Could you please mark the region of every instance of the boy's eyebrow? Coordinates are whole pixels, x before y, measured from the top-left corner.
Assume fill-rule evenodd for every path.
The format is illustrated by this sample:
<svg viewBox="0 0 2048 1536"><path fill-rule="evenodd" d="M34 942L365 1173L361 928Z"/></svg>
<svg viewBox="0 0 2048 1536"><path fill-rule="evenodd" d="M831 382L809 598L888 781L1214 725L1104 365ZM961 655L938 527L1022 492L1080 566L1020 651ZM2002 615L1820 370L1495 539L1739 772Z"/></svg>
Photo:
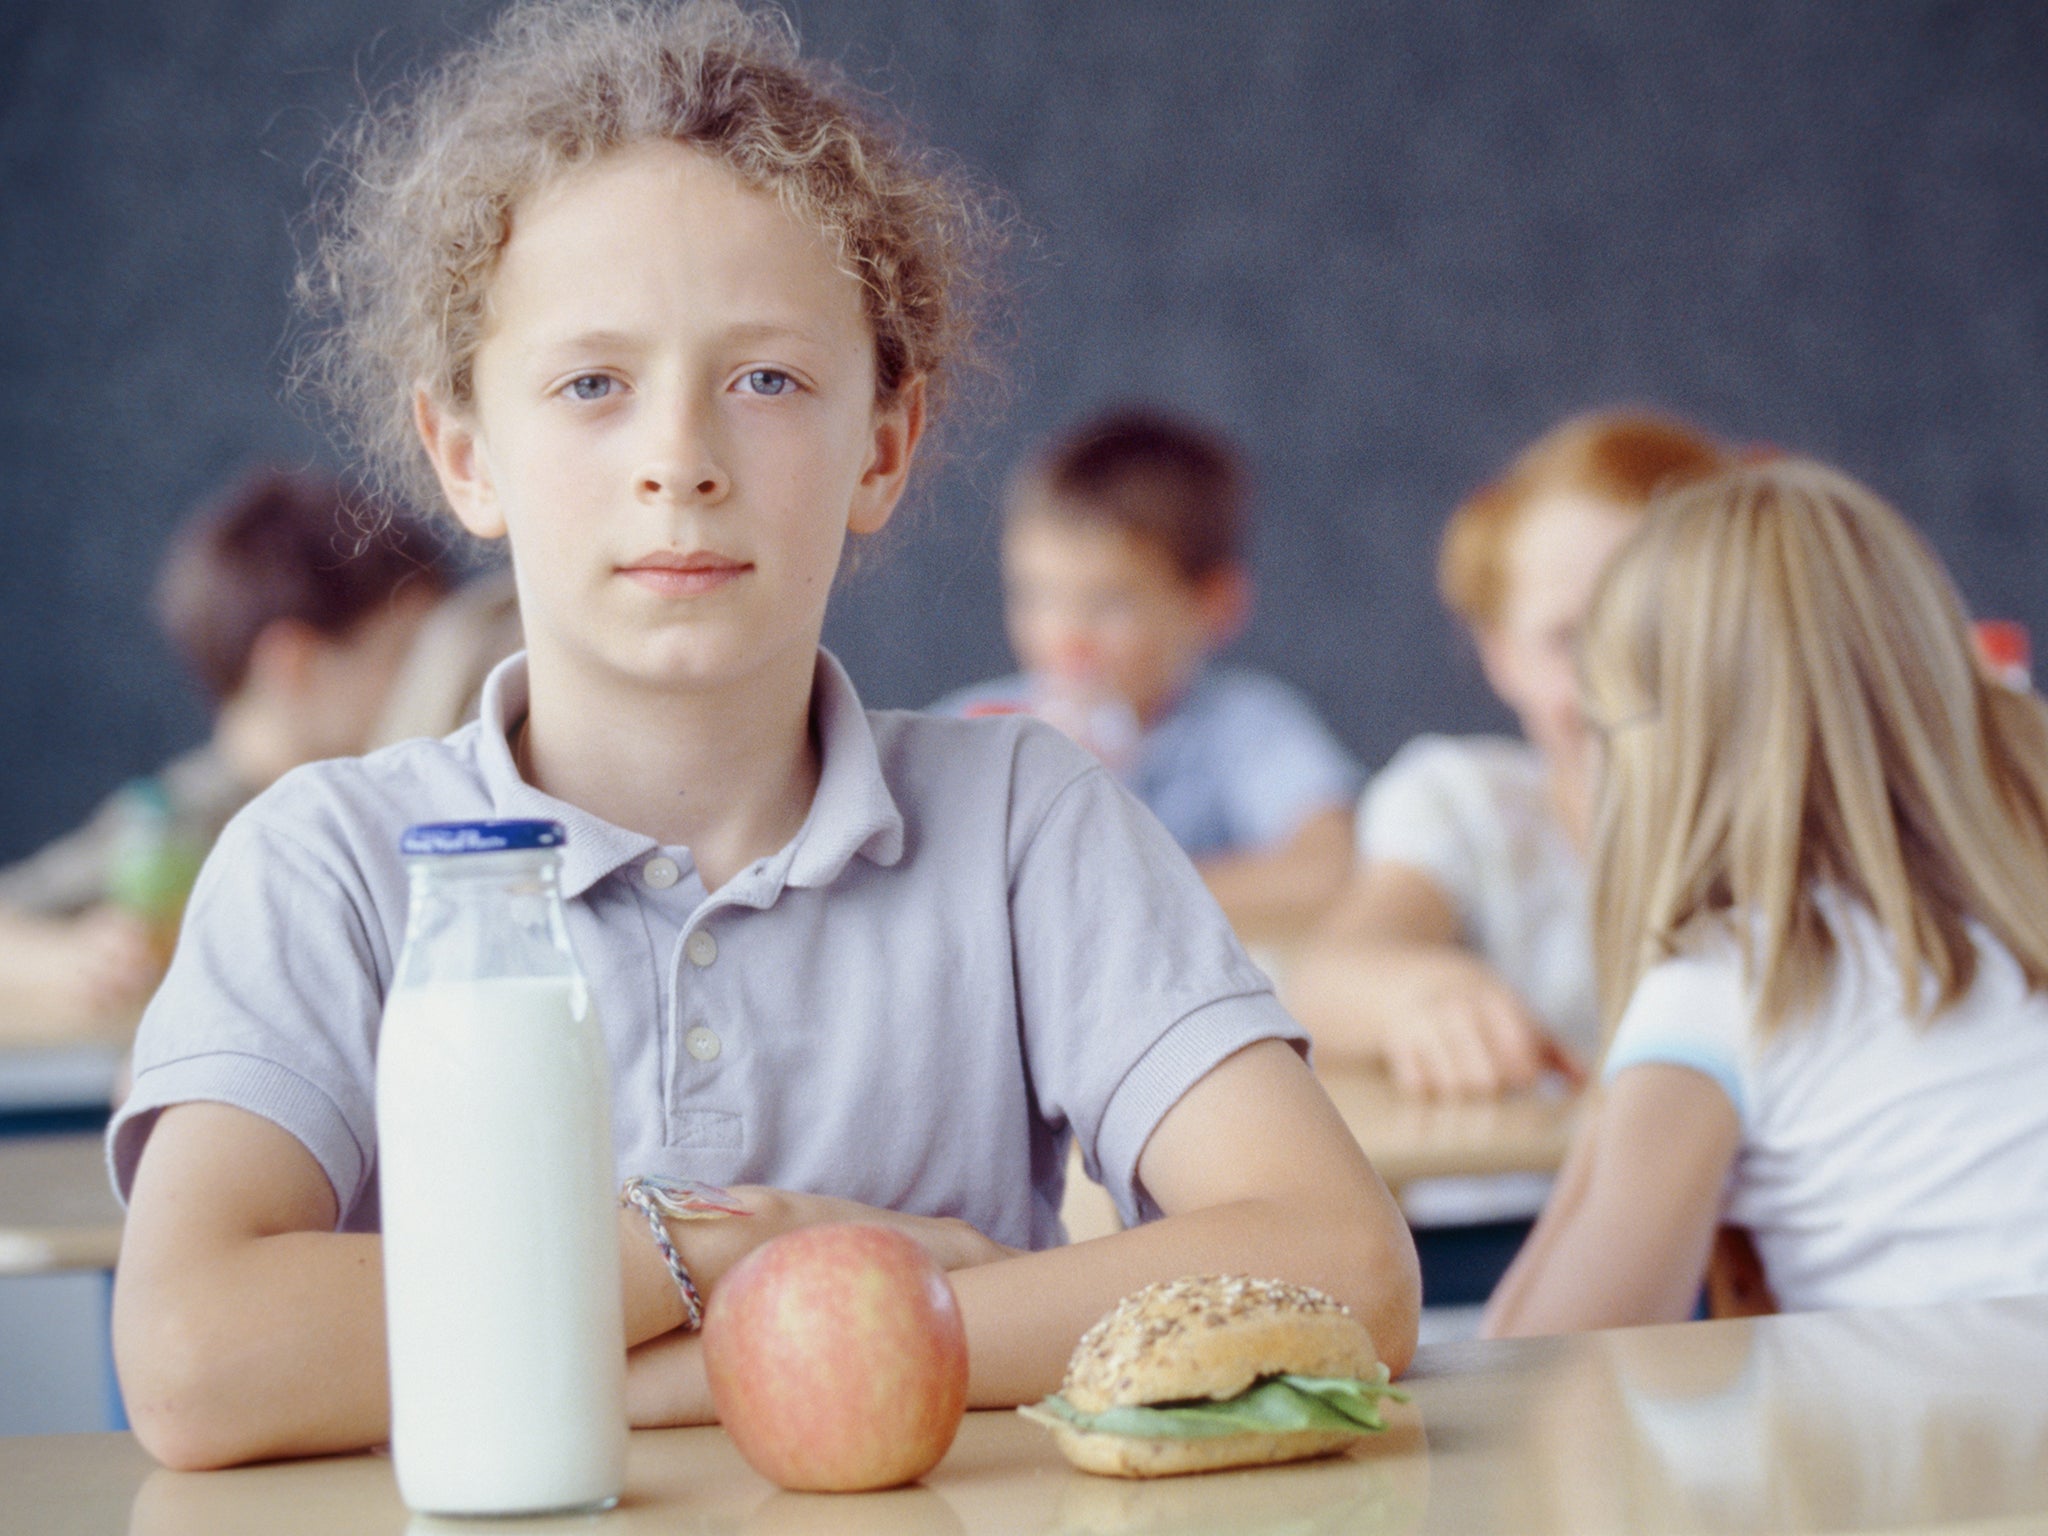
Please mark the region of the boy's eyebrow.
<svg viewBox="0 0 2048 1536"><path fill-rule="evenodd" d="M761 320L737 324L728 328L725 333L728 339L741 342L764 340L792 340L816 346L826 345L828 338L824 332L792 320Z"/></svg>
<svg viewBox="0 0 2048 1536"><path fill-rule="evenodd" d="M635 332L606 328L596 328L536 344L531 354L544 361L559 357L578 357L591 352L637 349L645 344L645 338ZM738 323L726 328L721 336L726 342L743 344L768 341L792 341L819 347L829 345L826 333L792 320L759 320Z"/></svg>

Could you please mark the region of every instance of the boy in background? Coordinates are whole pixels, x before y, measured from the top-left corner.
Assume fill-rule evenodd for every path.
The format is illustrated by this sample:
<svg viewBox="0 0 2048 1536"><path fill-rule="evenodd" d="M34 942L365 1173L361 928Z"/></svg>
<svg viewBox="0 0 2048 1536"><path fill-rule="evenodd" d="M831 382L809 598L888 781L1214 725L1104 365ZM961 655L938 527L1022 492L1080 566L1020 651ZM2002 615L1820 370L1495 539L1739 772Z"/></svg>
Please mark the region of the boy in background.
<svg viewBox="0 0 2048 1536"><path fill-rule="evenodd" d="M300 763L365 751L390 685L421 623L450 584L445 568L392 525L361 542L340 486L323 479L260 470L181 530L159 575L154 596L159 623L214 705L214 728L204 743L108 798L84 825L0 872L0 1044L108 1037L131 1027L166 964L184 892L205 851L231 816L261 789Z"/></svg>
<svg viewBox="0 0 2048 1536"><path fill-rule="evenodd" d="M1351 807L1363 778L1358 766L1296 690L1262 673L1211 664L1211 656L1240 633L1250 612L1251 586L1244 558L1245 474L1232 446L1195 424L1151 410L1122 409L1085 421L1015 477L1006 499L1003 556L1006 627L1023 672L951 695L934 707L956 715L1037 712L1095 752L1181 843L1241 935L1255 937L1293 932L1319 914L1348 874L1351 856Z"/></svg>

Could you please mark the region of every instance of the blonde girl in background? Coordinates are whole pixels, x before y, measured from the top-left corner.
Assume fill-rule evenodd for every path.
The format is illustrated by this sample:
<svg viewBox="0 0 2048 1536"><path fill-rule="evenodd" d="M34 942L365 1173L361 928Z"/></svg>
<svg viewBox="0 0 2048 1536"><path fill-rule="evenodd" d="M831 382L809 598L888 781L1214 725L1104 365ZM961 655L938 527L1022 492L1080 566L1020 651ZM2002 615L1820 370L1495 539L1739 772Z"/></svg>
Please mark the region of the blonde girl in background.
<svg viewBox="0 0 2048 1536"><path fill-rule="evenodd" d="M1573 417L1543 435L1451 515L1441 540L1437 578L1444 601L1471 635L1493 692L1516 715L1522 737L1426 735L1406 745L1376 776L1359 804L1357 871L1287 980L1288 1001L1314 1034L1321 1060L1377 1060L1410 1093L1488 1095L1526 1087L1547 1067L1577 1074L1598 1048L1598 1019L1587 918L1585 853L1592 802L1591 751L1578 697L1574 647L1595 582L1657 491L1724 468L1727 460L1715 443L1682 422L1643 411L1610 410Z"/></svg>
<svg viewBox="0 0 2048 1536"><path fill-rule="evenodd" d="M2048 719L2038 698L1996 685L1976 664L1962 608L1941 566L1899 515L1865 488L1818 463L1783 461L1731 473L1668 498L1607 576L1585 638L1586 709L1607 742L1594 849L1594 930L1604 1015L1614 1026L1598 1100L1537 1226L1488 1309L1490 1333L1521 1334L1685 1319L1692 1312L1718 1221L1749 1228L1778 1303L1788 1309L1884 1305L2048 1291Z"/></svg>
<svg viewBox="0 0 2048 1536"><path fill-rule="evenodd" d="M399 834L411 822L511 817L563 822L568 922L610 1049L617 1173L731 1185L748 1217L673 1224L673 1247L706 1297L743 1253L793 1226L856 1218L906 1229L952 1272L971 1346L971 1402L1011 1405L1051 1390L1085 1325L1140 1284L1190 1272L1261 1272L1323 1287L1351 1303L1397 1370L1414 1347L1416 1261L1392 1201L1301 1059L1304 1041L1170 837L1087 754L1044 724L868 711L818 637L845 542L889 521L931 415L967 354L970 302L993 227L981 201L798 57L782 19L730 5L566 1L512 6L481 41L362 126L308 287L330 325L326 376L386 479L509 549L526 649L491 673L473 726L290 775L232 823L195 889L183 944L138 1038L134 1093L110 1130L111 1160L130 1207L115 1303L115 1348L130 1418L153 1454L186 1468L372 1446L389 1435L371 1089L378 1024L405 918ZM637 1211L619 1212L633 1421L701 1422L712 1410L685 1296ZM1064 1247L1058 1209L1070 1139L1132 1228ZM531 1244L516 1191L480 1178L477 1198L503 1202L508 1266Z"/></svg>

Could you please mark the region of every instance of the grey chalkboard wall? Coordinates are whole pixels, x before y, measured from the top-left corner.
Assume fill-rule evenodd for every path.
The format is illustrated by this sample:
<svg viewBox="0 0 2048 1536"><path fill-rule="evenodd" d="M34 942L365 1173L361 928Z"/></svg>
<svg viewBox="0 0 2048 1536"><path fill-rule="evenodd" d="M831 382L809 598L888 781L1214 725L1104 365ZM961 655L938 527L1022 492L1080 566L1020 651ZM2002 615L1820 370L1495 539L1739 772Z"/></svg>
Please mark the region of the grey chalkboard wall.
<svg viewBox="0 0 2048 1536"><path fill-rule="evenodd" d="M1370 763L1417 730L1502 724L1430 588L1432 542L1447 506L1561 413L1611 400L1661 403L1736 439L1764 439L1831 457L1893 497L1925 527L1977 609L2048 627L2041 515L2048 488L2048 8L2028 0L1705 0L1692 4L1319 0L795 0L807 46L889 92L933 138L1011 194L1032 227L1008 404L959 428L914 517L846 585L828 633L873 704L913 704L1003 665L990 502L999 477L1031 442L1095 404L1141 396L1199 411L1240 437L1258 465L1260 609L1241 653L1304 684ZM278 400L287 287L307 166L352 99L473 27L489 5L424 0L9 0L0 9L0 509L0 858L63 828L109 786L204 732L203 711L153 631L144 599L162 541L186 508L252 459L322 459L330 450Z"/></svg>

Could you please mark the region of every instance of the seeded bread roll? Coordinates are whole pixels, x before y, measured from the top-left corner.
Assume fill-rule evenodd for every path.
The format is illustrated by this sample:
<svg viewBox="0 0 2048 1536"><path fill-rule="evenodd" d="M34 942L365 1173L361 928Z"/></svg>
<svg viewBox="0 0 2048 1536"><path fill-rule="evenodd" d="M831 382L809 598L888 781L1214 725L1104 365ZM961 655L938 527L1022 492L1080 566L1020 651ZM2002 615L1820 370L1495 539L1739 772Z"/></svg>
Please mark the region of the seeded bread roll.
<svg viewBox="0 0 2048 1536"><path fill-rule="evenodd" d="M1319 1290L1280 1281L1231 1276L1197 1276L1153 1284L1125 1298L1082 1336L1070 1361L1060 1394L1081 1413L1101 1413L1109 1408L1198 1398L1227 1399L1247 1390L1259 1377L1283 1373L1320 1377L1370 1376L1377 1368L1377 1354L1368 1329L1339 1302Z"/></svg>
<svg viewBox="0 0 2048 1536"><path fill-rule="evenodd" d="M1057 1447L1075 1468L1100 1475L1130 1478L1154 1478L1236 1467L1278 1464L1338 1452L1356 1443L1358 1435L1340 1431L1304 1431L1289 1433L1250 1433L1194 1439L1165 1440L1082 1431L1066 1424L1050 1425Z"/></svg>

